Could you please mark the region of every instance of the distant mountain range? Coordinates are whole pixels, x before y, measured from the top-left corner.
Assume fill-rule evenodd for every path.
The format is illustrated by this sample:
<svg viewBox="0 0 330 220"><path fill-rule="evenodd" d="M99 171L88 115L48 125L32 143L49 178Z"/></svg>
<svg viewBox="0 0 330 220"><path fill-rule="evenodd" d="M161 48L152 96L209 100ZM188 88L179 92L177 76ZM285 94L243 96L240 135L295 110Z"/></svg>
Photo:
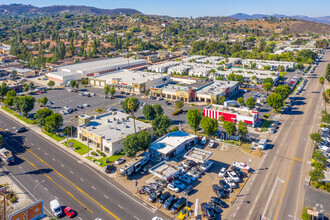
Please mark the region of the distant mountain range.
<svg viewBox="0 0 330 220"><path fill-rule="evenodd" d="M297 15L291 16L276 14L270 15L260 14L256 14L250 15L243 13L239 13L235 14L230 16L228 16L239 20L254 19L260 19L265 17L269 18L270 16L274 16L277 18L286 18L288 17L296 19L311 21L316 22L330 24L330 16L318 17L310 17L302 15Z"/></svg>
<svg viewBox="0 0 330 220"><path fill-rule="evenodd" d="M77 14L81 14L102 15L107 15L124 14L128 15L137 14L143 14L139 11L134 9L125 8L111 9L102 9L88 6L64 5L57 5L42 7L38 7L30 5L18 4L12 4L8 5L0 5L0 14L38 14L42 15L43 14L45 15L59 13L71 13L73 12Z"/></svg>

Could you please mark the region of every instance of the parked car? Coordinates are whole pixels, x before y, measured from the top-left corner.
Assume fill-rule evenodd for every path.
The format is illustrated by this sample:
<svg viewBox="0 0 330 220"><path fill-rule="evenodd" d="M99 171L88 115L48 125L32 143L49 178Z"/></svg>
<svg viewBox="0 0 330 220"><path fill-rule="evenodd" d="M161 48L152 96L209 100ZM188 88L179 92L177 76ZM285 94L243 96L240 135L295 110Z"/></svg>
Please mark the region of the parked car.
<svg viewBox="0 0 330 220"><path fill-rule="evenodd" d="M210 140L208 146L208 147L212 148L216 145L215 144L214 140Z"/></svg>
<svg viewBox="0 0 330 220"><path fill-rule="evenodd" d="M226 180L220 180L219 182L219 186L226 192L230 192L230 186L224 181Z"/></svg>
<svg viewBox="0 0 330 220"><path fill-rule="evenodd" d="M165 188L167 186L167 182L163 180L155 180L155 183L159 185L160 187Z"/></svg>
<svg viewBox="0 0 330 220"><path fill-rule="evenodd" d="M90 105L86 103L82 105L85 107L90 107Z"/></svg>
<svg viewBox="0 0 330 220"><path fill-rule="evenodd" d="M153 191L149 186L142 186L141 189L141 191L150 195Z"/></svg>
<svg viewBox="0 0 330 220"><path fill-rule="evenodd" d="M174 184L182 190L185 189L186 185L180 181L178 180L174 180L170 183Z"/></svg>
<svg viewBox="0 0 330 220"><path fill-rule="evenodd" d="M208 205L217 213L222 213L222 209L216 204L213 202L209 202Z"/></svg>
<svg viewBox="0 0 330 220"><path fill-rule="evenodd" d="M151 202L155 202L162 194L162 192L160 191L156 192L152 192L149 197L148 200Z"/></svg>
<svg viewBox="0 0 330 220"><path fill-rule="evenodd" d="M227 176L223 177L226 183L232 188L236 188L236 184L233 179L228 176L226 177Z"/></svg>
<svg viewBox="0 0 330 220"><path fill-rule="evenodd" d="M165 192L165 193L161 195L158 199L158 202L163 203L161 204L165 203L165 201L172 195L168 192Z"/></svg>
<svg viewBox="0 0 330 220"><path fill-rule="evenodd" d="M228 172L229 177L233 179L235 183L239 183L241 181L237 174L235 172L231 171Z"/></svg>
<svg viewBox="0 0 330 220"><path fill-rule="evenodd" d="M186 174L183 175L187 178L189 178L193 183L196 179L196 178L190 175Z"/></svg>
<svg viewBox="0 0 330 220"><path fill-rule="evenodd" d="M115 165L116 163L117 165L121 164L126 160L122 157L120 158L119 158L115 161Z"/></svg>
<svg viewBox="0 0 330 220"><path fill-rule="evenodd" d="M192 192L194 187L192 185L188 185L183 192L184 195L189 195L190 192Z"/></svg>
<svg viewBox="0 0 330 220"><path fill-rule="evenodd" d="M207 142L207 138L205 137L204 136L201 140L201 144L203 145Z"/></svg>
<svg viewBox="0 0 330 220"><path fill-rule="evenodd" d="M232 172L233 171L239 176L237 177L243 178L244 177L244 173L237 167L232 166L231 170L232 168Z"/></svg>
<svg viewBox="0 0 330 220"><path fill-rule="evenodd" d="M183 198L178 199L174 204L171 209L172 212L176 214L177 213L179 212L177 211L181 211L180 210L184 205L186 202L186 198L182 197Z"/></svg>
<svg viewBox="0 0 330 220"><path fill-rule="evenodd" d="M187 160L183 162L182 161L182 165L187 168L189 169L190 168L196 165L196 162L195 162L191 160Z"/></svg>
<svg viewBox="0 0 330 220"><path fill-rule="evenodd" d="M214 219L216 218L216 214L215 214L213 209L206 203L201 203L201 205L202 215L207 217L209 219Z"/></svg>
<svg viewBox="0 0 330 220"><path fill-rule="evenodd" d="M223 198L225 197L225 193L222 188L220 188L217 184L213 184L212 187L213 191L215 192L218 197Z"/></svg>
<svg viewBox="0 0 330 220"><path fill-rule="evenodd" d="M147 185L151 188L149 189L156 190L157 190L161 187L157 184L155 183L151 183Z"/></svg>
<svg viewBox="0 0 330 220"><path fill-rule="evenodd" d="M220 198L218 197L211 197L211 199L210 200L222 208L227 208L230 206Z"/></svg>
<svg viewBox="0 0 330 220"><path fill-rule="evenodd" d="M219 172L219 176L221 177L224 177L227 171L228 170L224 167L223 166Z"/></svg>
<svg viewBox="0 0 330 220"><path fill-rule="evenodd" d="M167 199L166 200L164 203L164 208L168 210L172 207L172 205L176 202L177 198L175 195L172 195Z"/></svg>
<svg viewBox="0 0 330 220"><path fill-rule="evenodd" d="M243 170L247 170L249 173L251 170L251 168L247 165L245 164L247 163L240 162L242 163L236 162L234 160L233 165L234 166L235 166Z"/></svg>
<svg viewBox="0 0 330 220"><path fill-rule="evenodd" d="M25 127L21 127L17 129L16 132L17 133L21 133L27 131L27 128Z"/></svg>
<svg viewBox="0 0 330 220"><path fill-rule="evenodd" d="M200 169L204 171L206 171L212 166L213 162L209 160L205 162L206 163L201 164Z"/></svg>
<svg viewBox="0 0 330 220"><path fill-rule="evenodd" d="M167 186L168 189L178 193L179 192L182 190L176 185L171 183L170 182Z"/></svg>
<svg viewBox="0 0 330 220"><path fill-rule="evenodd" d="M161 97L157 97L158 102L159 101L163 100L163 98Z"/></svg>
<svg viewBox="0 0 330 220"><path fill-rule="evenodd" d="M66 215L67 216L70 218L74 217L75 216L75 212L73 211L71 207L67 206L68 207L64 208L64 212Z"/></svg>
<svg viewBox="0 0 330 220"><path fill-rule="evenodd" d="M183 175L179 177L179 180L187 184L189 184L193 181L191 179Z"/></svg>
<svg viewBox="0 0 330 220"><path fill-rule="evenodd" d="M187 173L187 174L192 176L197 179L200 178L200 173L196 171L189 170Z"/></svg>
<svg viewBox="0 0 330 220"><path fill-rule="evenodd" d="M78 104L77 108L81 109L85 108L83 106L79 105Z"/></svg>
<svg viewBox="0 0 330 220"><path fill-rule="evenodd" d="M110 164L106 166L105 172L108 173L109 173L116 168L113 164Z"/></svg>

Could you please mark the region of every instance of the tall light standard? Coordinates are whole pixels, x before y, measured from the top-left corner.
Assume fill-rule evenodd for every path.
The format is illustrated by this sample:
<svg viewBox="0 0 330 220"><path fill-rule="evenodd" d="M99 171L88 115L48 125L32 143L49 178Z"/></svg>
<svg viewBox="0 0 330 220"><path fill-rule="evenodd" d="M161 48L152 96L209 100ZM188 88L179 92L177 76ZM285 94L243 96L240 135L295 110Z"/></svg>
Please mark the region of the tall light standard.
<svg viewBox="0 0 330 220"><path fill-rule="evenodd" d="M45 180L40 181L42 182L37 183L35 187L34 186L34 190L33 197L37 200L35 196L35 191L38 185L45 182Z"/></svg>

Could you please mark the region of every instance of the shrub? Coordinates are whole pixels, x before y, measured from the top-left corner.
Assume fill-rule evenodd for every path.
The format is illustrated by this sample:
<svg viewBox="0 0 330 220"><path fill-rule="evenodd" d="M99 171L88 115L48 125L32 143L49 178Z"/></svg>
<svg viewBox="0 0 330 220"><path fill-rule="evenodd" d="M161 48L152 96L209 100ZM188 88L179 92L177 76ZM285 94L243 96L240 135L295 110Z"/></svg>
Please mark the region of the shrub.
<svg viewBox="0 0 330 220"><path fill-rule="evenodd" d="M263 118L264 117L266 119L270 118L269 117L269 114L264 114Z"/></svg>
<svg viewBox="0 0 330 220"><path fill-rule="evenodd" d="M325 127L327 127L327 125L323 123L321 123L320 126L320 128Z"/></svg>
<svg viewBox="0 0 330 220"><path fill-rule="evenodd" d="M105 153L99 150L96 150L98 154L102 156L103 157L107 156L105 154Z"/></svg>
<svg viewBox="0 0 330 220"><path fill-rule="evenodd" d="M313 182L312 184L315 188L319 188L322 184L322 182Z"/></svg>
<svg viewBox="0 0 330 220"><path fill-rule="evenodd" d="M99 156L96 152L92 151L91 154L91 155L95 156Z"/></svg>
<svg viewBox="0 0 330 220"><path fill-rule="evenodd" d="M7 200L9 200L15 195L12 193L7 193L6 196Z"/></svg>
<svg viewBox="0 0 330 220"><path fill-rule="evenodd" d="M96 110L94 110L98 113L104 112L103 111L103 109L99 108Z"/></svg>
<svg viewBox="0 0 330 220"><path fill-rule="evenodd" d="M330 183L328 182L326 183L325 184L325 188L327 192L330 192Z"/></svg>
<svg viewBox="0 0 330 220"><path fill-rule="evenodd" d="M17 197L15 196L13 196L10 200L11 203L13 203L17 201Z"/></svg>
<svg viewBox="0 0 330 220"><path fill-rule="evenodd" d="M181 109L179 109L175 111L172 113L172 116L177 115L183 112L183 110Z"/></svg>

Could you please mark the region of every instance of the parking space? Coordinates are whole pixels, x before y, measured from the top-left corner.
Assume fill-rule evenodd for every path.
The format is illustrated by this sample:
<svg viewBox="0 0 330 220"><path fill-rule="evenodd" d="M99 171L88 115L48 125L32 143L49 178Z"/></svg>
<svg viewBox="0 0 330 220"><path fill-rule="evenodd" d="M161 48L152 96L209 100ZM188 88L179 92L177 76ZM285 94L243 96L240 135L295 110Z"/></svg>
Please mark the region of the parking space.
<svg viewBox="0 0 330 220"><path fill-rule="evenodd" d="M197 147L212 152L212 157L208 160L212 162L212 166L198 178L191 173L193 172L186 172L197 179L191 182L184 177L188 174L178 176L177 180L177 184L182 183L186 186L192 185L193 189L188 195L188 196L183 193L184 189L177 193L167 187L163 188L155 185L154 182L161 182L161 179L147 172L146 169L133 174L127 178L126 176L121 176L117 173L113 174L114 179L130 191L145 200L146 203L150 203L159 208L163 212L169 216L174 216L175 214L170 210L165 209L163 204L155 201L151 202L153 199L147 192L139 191L141 187L145 190L147 185L147 191L151 188L159 189L159 187L164 195L167 191L172 195L174 195L178 198L188 198L188 206L194 211L196 199L198 198L199 210L201 210L200 204L210 202L211 197L217 197L217 195L211 187L215 184L219 185L219 181L225 179L219 176L219 172L223 167L229 171L233 171L232 165L234 161L237 162L245 163L252 168L256 168L260 158L249 155L245 153L239 148L234 147L224 144L216 144L215 148L211 148L207 146L198 145ZM236 196L243 186L250 174L241 169L243 176L238 184L237 182L233 188L232 193L227 192L223 200L228 204L227 208L221 208L221 212L217 215L225 216L227 212L229 212L231 203L235 200ZM168 161L171 163L178 166L182 166L182 162L187 161L182 155L181 156ZM144 167L150 168L160 162L152 158ZM138 183L138 187L136 187L136 183ZM203 212L199 211L199 215ZM198 170L201 170L200 165ZM130 163L128 160L126 164ZM195 169L194 167L189 170Z"/></svg>

